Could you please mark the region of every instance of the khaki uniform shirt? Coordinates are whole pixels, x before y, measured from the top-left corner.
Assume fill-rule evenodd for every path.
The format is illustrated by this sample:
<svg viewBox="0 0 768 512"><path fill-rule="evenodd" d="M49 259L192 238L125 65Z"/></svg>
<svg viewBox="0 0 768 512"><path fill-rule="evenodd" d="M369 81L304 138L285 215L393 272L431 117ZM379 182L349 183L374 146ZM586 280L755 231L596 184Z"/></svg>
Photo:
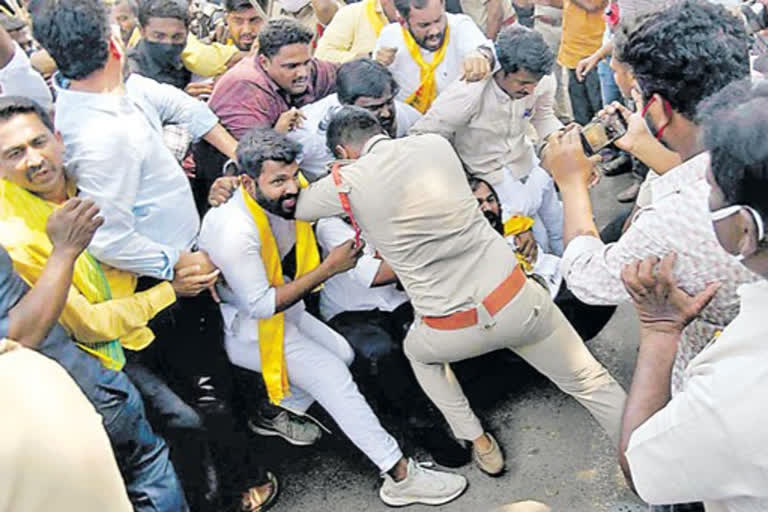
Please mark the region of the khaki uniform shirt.
<svg viewBox="0 0 768 512"><path fill-rule="evenodd" d="M504 168L508 168L514 177L518 178L528 175L534 164L535 154L533 146L526 136L529 126L533 124L541 140L563 126L554 113L556 83L553 76L549 75L542 79L532 94L520 100L513 100L500 88L492 77L480 82L455 81L440 94L427 113L410 130L410 134L436 133L450 140L470 174L483 178L495 186L504 180Z"/></svg>
<svg viewBox="0 0 768 512"><path fill-rule="evenodd" d="M341 169L342 186L337 189L330 175L314 183L300 193L296 214L297 219L310 220L343 214L338 195L340 189L348 193L352 211L366 238L373 244L401 281L417 313L428 316L442 316L475 307L512 272L516 265L514 252L499 234L495 232L480 211L468 184L460 161L446 140L436 135L423 135L394 140L381 136L374 137L364 146L362 158Z"/></svg>

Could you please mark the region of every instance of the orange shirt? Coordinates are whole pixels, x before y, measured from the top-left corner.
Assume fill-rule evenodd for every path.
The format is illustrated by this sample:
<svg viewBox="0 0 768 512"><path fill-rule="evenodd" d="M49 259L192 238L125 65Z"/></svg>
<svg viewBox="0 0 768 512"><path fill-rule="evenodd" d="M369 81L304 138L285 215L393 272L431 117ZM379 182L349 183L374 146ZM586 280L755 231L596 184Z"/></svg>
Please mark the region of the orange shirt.
<svg viewBox="0 0 768 512"><path fill-rule="evenodd" d="M605 28L602 9L592 12L587 11L570 0L564 0L562 31L562 38L557 62L568 69L575 69L580 60L591 55L601 47Z"/></svg>

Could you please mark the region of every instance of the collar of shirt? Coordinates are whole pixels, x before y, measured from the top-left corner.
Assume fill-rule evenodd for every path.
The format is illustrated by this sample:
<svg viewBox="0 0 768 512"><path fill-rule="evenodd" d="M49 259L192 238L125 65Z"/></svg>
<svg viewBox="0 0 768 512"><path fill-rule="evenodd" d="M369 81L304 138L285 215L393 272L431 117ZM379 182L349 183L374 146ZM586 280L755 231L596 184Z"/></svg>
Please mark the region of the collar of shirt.
<svg viewBox="0 0 768 512"><path fill-rule="evenodd" d="M703 152L684 162L678 166L657 178L653 180L650 184L652 195L652 202L656 202L661 199L671 194L679 193L690 187L693 183L706 178L706 173L710 164L710 154L707 152Z"/></svg>
<svg viewBox="0 0 768 512"><path fill-rule="evenodd" d="M376 144L377 144L383 140L388 140L391 138L386 135L377 135L368 140L364 146L362 150L361 156L366 155L372 151Z"/></svg>
<svg viewBox="0 0 768 512"><path fill-rule="evenodd" d="M122 94L114 94L96 93L81 91L75 91L70 89L71 81L63 76L58 70L54 75L52 81L58 102L65 102L71 105L86 105L90 108L116 114L130 108L132 102L124 89Z"/></svg>
<svg viewBox="0 0 768 512"><path fill-rule="evenodd" d="M258 61L258 55L255 55L251 60L254 69L257 74L257 78L256 82L269 89L272 93L281 97L290 106L302 106L312 102L315 96L315 83L317 79L317 72L314 57L310 62L310 77L306 91L300 95L295 96L287 93L271 78Z"/></svg>

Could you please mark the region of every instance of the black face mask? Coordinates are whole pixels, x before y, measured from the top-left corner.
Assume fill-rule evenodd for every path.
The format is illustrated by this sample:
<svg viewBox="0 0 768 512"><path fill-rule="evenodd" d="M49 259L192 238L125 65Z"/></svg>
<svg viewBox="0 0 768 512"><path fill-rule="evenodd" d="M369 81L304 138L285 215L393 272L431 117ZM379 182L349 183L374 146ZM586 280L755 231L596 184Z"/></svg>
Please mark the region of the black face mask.
<svg viewBox="0 0 768 512"><path fill-rule="evenodd" d="M159 65L166 67L177 67L181 66L181 54L186 45L184 44L174 44L145 41L142 43L144 44L148 55Z"/></svg>

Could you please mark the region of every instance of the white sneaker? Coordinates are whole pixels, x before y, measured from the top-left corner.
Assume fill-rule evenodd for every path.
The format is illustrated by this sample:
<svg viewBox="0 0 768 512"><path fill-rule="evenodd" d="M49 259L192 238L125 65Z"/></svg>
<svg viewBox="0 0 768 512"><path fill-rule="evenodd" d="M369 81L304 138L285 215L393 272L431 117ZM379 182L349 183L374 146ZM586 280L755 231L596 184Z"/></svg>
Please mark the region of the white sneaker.
<svg viewBox="0 0 768 512"><path fill-rule="evenodd" d="M384 503L390 506L404 506L419 503L429 505L441 505L452 501L459 497L469 484L464 476L435 470L427 469L428 464L422 463L409 459L407 469L407 477L398 483L388 474L384 473L384 482L379 492L380 498Z"/></svg>

